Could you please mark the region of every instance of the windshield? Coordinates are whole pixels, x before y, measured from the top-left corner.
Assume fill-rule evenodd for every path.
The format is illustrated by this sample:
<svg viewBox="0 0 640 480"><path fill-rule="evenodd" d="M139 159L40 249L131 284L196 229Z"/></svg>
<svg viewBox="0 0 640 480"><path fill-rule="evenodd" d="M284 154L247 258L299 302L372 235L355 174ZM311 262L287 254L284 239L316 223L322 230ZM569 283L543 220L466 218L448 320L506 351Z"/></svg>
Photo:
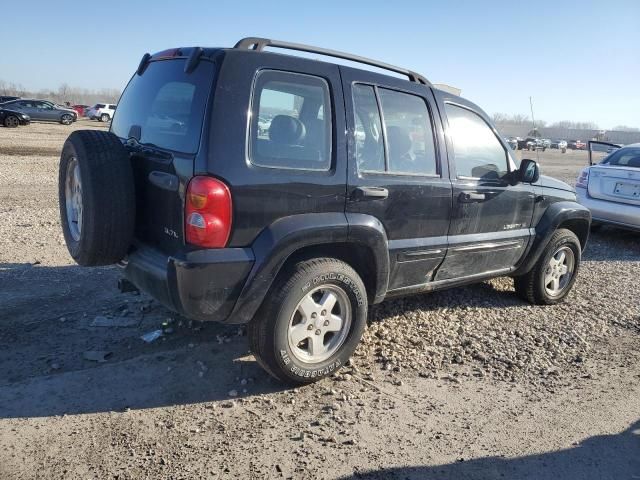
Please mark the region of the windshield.
<svg viewBox="0 0 640 480"><path fill-rule="evenodd" d="M613 166L623 166L627 167L640 168L640 147L636 147L632 148L624 148L614 151L601 163Z"/></svg>
<svg viewBox="0 0 640 480"><path fill-rule="evenodd" d="M133 126L140 127L140 142L175 151L192 154L197 152L200 139L204 113L208 96L211 89L214 69L214 64L203 60L191 74L184 73L184 58L151 62L141 76L135 74L120 99L112 124L111 131L120 138L127 139L131 134Z"/></svg>

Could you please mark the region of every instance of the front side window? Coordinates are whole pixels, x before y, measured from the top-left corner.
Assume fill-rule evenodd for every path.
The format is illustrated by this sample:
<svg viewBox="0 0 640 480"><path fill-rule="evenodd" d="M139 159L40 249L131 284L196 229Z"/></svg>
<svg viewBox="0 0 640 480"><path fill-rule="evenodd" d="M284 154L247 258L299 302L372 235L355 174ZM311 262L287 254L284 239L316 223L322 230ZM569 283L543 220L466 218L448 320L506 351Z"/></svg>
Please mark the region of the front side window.
<svg viewBox="0 0 640 480"><path fill-rule="evenodd" d="M488 124L477 114L465 108L451 104L445 104L449 127L449 133L453 146L456 172L458 177L474 178L486 180L498 180L508 173L508 163L506 151Z"/></svg>
<svg viewBox="0 0 640 480"><path fill-rule="evenodd" d="M356 84L353 89L355 116L355 143L356 159L359 171L380 172L415 175L437 175L437 167L434 138L430 114L424 99L418 96L388 89ZM381 112L377 106L381 105Z"/></svg>
<svg viewBox="0 0 640 480"><path fill-rule="evenodd" d="M331 106L328 82L318 77L302 74L265 70L259 73L255 81L251 112L250 145L250 161L255 165L266 167L329 171L331 164Z"/></svg>
<svg viewBox="0 0 640 480"><path fill-rule="evenodd" d="M202 60L191 73L184 73L184 59L172 59L172 60L152 61L141 75L135 74L123 94L112 122L111 131L119 137L126 139L137 130L141 133L138 142L152 144L158 147L194 155L198 150L207 100L213 84L214 63ZM95 108L105 108L105 104L97 104Z"/></svg>

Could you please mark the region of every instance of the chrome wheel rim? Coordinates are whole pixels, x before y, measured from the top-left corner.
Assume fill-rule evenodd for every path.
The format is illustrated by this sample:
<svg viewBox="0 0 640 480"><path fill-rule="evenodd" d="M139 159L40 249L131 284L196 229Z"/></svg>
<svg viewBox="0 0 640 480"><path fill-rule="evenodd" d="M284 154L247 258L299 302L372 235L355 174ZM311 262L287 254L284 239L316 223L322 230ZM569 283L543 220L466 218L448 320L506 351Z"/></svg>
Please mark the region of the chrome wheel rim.
<svg viewBox="0 0 640 480"><path fill-rule="evenodd" d="M19 122L17 118L12 116L11 116L7 118L7 123L9 127L15 127L17 126Z"/></svg>
<svg viewBox="0 0 640 480"><path fill-rule="evenodd" d="M575 256L573 250L567 246L563 246L556 251L549 261L545 271L544 280L545 291L549 296L556 297L562 294L566 289L572 279L575 268Z"/></svg>
<svg viewBox="0 0 640 480"><path fill-rule="evenodd" d="M64 115L62 118L62 123L66 125L72 124L71 123L72 117L68 115Z"/></svg>
<svg viewBox="0 0 640 480"><path fill-rule="evenodd" d="M65 195L67 222L70 233L74 241L79 241L82 228L82 213L83 209L82 194L82 189L79 164L76 158L72 157L69 162L67 169L65 184Z"/></svg>
<svg viewBox="0 0 640 480"><path fill-rule="evenodd" d="M333 285L325 285L316 288L307 293L298 303L289 321L288 336L289 347L294 357L303 362L315 364L323 361L329 358L339 350L346 341L351 325L351 304L345 291L340 287Z"/></svg>

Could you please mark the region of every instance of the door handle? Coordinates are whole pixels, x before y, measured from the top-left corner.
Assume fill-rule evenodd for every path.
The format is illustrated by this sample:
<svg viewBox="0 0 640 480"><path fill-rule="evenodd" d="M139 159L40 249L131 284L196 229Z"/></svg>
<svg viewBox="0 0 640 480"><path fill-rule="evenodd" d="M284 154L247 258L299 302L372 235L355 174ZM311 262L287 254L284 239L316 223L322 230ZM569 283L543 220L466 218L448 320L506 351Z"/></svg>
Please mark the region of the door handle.
<svg viewBox="0 0 640 480"><path fill-rule="evenodd" d="M384 199L388 198L389 193L387 189L382 187L356 187L353 193L353 197L355 200L374 199Z"/></svg>
<svg viewBox="0 0 640 480"><path fill-rule="evenodd" d="M486 201L487 197L485 193L471 192L461 192L458 198L461 203L470 203Z"/></svg>

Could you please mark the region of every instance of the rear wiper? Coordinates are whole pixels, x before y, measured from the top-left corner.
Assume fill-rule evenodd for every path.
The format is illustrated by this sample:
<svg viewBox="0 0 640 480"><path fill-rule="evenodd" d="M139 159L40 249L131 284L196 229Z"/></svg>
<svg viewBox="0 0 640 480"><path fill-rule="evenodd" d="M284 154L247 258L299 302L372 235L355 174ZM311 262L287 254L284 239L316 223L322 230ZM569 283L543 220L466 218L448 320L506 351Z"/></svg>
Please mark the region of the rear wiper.
<svg viewBox="0 0 640 480"><path fill-rule="evenodd" d="M162 149L156 145L150 142L139 142L137 138L133 137L129 137L126 142L126 146L130 149L136 152L141 153L148 153L152 154L161 158L170 159L174 158L172 154Z"/></svg>

